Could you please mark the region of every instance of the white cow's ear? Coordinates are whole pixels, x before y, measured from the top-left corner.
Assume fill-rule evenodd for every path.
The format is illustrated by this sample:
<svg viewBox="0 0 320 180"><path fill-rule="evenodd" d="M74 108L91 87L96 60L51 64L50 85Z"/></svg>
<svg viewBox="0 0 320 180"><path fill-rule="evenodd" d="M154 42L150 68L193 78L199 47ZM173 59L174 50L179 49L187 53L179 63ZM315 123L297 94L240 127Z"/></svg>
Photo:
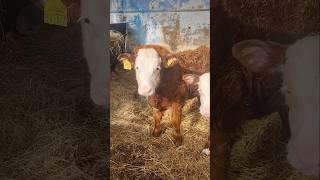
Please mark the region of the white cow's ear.
<svg viewBox="0 0 320 180"><path fill-rule="evenodd" d="M179 59L175 56L173 55L169 55L165 57L162 59L162 61L163 67L167 68L175 66L177 64L178 64Z"/></svg>

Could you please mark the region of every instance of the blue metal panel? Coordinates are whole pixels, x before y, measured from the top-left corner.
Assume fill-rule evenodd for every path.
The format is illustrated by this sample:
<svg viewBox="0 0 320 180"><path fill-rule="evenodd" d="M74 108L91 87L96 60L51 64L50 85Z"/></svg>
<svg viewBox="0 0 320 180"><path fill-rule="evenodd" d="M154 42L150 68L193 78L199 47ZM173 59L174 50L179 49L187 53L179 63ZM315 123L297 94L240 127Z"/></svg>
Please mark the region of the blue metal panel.
<svg viewBox="0 0 320 180"><path fill-rule="evenodd" d="M173 50L180 50L192 48L204 44L209 46L210 33L209 29L210 17L210 0L111 0L111 9L110 22L113 23L128 22L129 42L129 46L136 44L158 44L170 47Z"/></svg>

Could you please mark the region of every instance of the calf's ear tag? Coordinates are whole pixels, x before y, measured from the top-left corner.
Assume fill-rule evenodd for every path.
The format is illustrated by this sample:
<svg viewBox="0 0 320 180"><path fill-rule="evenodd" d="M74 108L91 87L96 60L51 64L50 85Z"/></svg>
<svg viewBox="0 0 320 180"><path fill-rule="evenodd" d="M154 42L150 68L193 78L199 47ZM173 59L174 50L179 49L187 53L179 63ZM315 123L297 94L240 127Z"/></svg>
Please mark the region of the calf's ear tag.
<svg viewBox="0 0 320 180"><path fill-rule="evenodd" d="M123 62L123 68L127 70L131 70L132 68L132 66L129 60L128 59L124 59Z"/></svg>
<svg viewBox="0 0 320 180"><path fill-rule="evenodd" d="M167 62L167 64L168 66L172 64L174 60L174 58L170 58Z"/></svg>

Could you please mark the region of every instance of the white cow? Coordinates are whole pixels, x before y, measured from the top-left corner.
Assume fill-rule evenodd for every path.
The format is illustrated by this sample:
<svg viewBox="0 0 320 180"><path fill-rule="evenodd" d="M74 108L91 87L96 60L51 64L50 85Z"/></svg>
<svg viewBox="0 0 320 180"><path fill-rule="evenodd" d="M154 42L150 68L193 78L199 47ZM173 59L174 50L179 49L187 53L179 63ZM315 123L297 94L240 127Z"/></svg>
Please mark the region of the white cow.
<svg viewBox="0 0 320 180"><path fill-rule="evenodd" d="M237 43L232 49L234 57L242 64L252 71L257 72L267 71L272 72L282 72L284 80L282 90L286 97L286 102L289 108L289 120L291 135L287 148L288 152L287 158L290 164L295 168L307 175L318 176L320 167L319 150L319 73L319 35L315 36L310 36L299 40L289 47L272 42L266 42L258 40L248 40Z"/></svg>
<svg viewBox="0 0 320 180"><path fill-rule="evenodd" d="M107 29L108 17L108 1L94 0L81 0L80 6L81 6L79 22L80 21L82 30L83 50L85 59L86 59L91 77L90 86L90 94L91 98L95 104L100 105L108 105L110 92L110 67L109 52L107 49L107 37L108 33Z"/></svg>
<svg viewBox="0 0 320 180"><path fill-rule="evenodd" d="M107 30L107 26L109 22L108 9L108 1L104 0L60 0L68 7L69 17L72 22L78 20L81 25L82 37L83 51L85 60L86 60L91 78L90 81L90 95L93 102L98 105L110 107L108 106L110 90L109 88L110 82L109 80L110 76L110 63L109 52L107 48L107 37L109 34ZM37 6L42 8L48 0L33 0L32 2Z"/></svg>

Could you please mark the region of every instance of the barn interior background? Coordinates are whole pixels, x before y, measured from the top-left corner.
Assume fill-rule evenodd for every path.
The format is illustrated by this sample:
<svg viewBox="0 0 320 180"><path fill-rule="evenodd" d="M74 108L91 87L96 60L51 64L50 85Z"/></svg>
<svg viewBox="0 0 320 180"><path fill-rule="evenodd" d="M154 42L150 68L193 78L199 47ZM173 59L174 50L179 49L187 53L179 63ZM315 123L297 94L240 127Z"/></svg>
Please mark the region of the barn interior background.
<svg viewBox="0 0 320 180"><path fill-rule="evenodd" d="M89 76L86 64L82 56L80 28L78 25L64 28L42 24L37 32L23 36L17 36L16 43L0 41L0 175L1 179L103 179L107 177L105 164L107 160L105 142L106 116L105 112L95 108L88 97ZM111 137L113 141L110 147L112 155L111 164L114 178L176 179L185 177L191 179L207 179L209 175L209 159L200 153L207 134L208 122L200 117L196 99L189 101L183 111L184 146L175 148L171 140L171 132L165 133L160 139L155 139L149 136L149 129L154 121L150 117L151 112L144 99L135 98L136 87L132 72L121 71L121 77L113 76L112 85ZM135 43L158 43L169 46L175 51L197 46L201 43L209 43L208 29L209 19L208 6L210 1L162 0L156 1L136 0L112 1L112 7L114 11L110 14L112 23L127 22L129 27L128 46ZM277 114L273 114L258 121L249 122L244 128L245 133L233 148L230 175L233 179L319 179L305 177L290 168L284 159L285 151L284 146L280 140L280 120ZM170 131L168 113L163 121L163 125ZM148 27L153 27L152 31L139 31ZM163 19L164 26L156 19ZM171 20L163 14L172 15ZM0 7L1 19L4 12ZM152 10L150 3L156 10Z"/></svg>
<svg viewBox="0 0 320 180"><path fill-rule="evenodd" d="M127 23L129 35L128 36L128 46L129 48L136 44L159 44L171 48L173 51L194 48L200 45L205 45L209 46L210 40L210 32L209 28L210 22L210 0L111 0L110 21L111 24L116 23Z"/></svg>
<svg viewBox="0 0 320 180"><path fill-rule="evenodd" d="M207 157L200 153L208 131L209 124L206 120L201 118L198 112L198 103L196 99L190 100L183 110L182 128L184 132L184 145L178 148L174 146L171 137L171 130L168 112L162 121L162 125L167 131L159 138L150 137L150 131L153 126L153 120L151 116L151 110L148 106L146 100L136 97L136 84L133 72L121 71L119 76L112 77L111 108L111 177L117 179L209 179L209 161ZM111 4L110 23L127 23L128 29L128 36L127 40L128 52L136 44L159 44L170 48L174 51L180 51L197 47L201 44L209 45L210 31L209 27L210 23L210 1L197 0L154 0L112 0ZM281 120L276 112L265 117L248 121L243 128L243 133L232 148L230 165L227 174L230 179L256 180L261 179L273 179L314 180L319 178L305 176L291 168L286 159L286 144L281 137ZM301 2L296 6L297 1L280 1L280 8L274 7L275 1L261 2L244 0L239 3L232 1L223 1L231 6L227 9L234 18L247 18L244 24L249 26L258 24L270 31L287 31L288 36L300 37L294 33L302 31L302 34L310 31L309 27L317 28L314 22L318 21L317 17L312 16L318 7L311 1ZM247 37L252 37L265 32L247 31ZM277 36L270 36L276 39L287 39L282 34ZM282 17L271 15L275 12L280 13ZM233 34L241 38L242 33ZM226 39L236 40L231 36ZM257 11L253 11L254 8L261 8ZM300 16L302 12L306 16ZM226 37L218 37L222 39Z"/></svg>
<svg viewBox="0 0 320 180"><path fill-rule="evenodd" d="M152 110L148 105L146 98L141 98L136 96L137 88L134 71L128 71L120 70L118 75L112 77L111 88L111 120L110 124L111 144L111 179L209 179L209 158L201 152L207 138L209 122L201 117L199 112L197 99L191 99L183 109L183 121L181 126L183 130L184 141L184 145L177 148L172 141L172 132L171 125L169 120L170 110L166 112L160 125L165 129L165 133L158 138L150 137L150 131L153 127ZM127 23L126 50L129 52L135 44L156 44L164 46L174 51L179 51L196 48L201 45L205 45L209 47L210 39L210 0L111 0L110 22L112 26L115 23ZM111 35L111 39L119 39L120 36Z"/></svg>

